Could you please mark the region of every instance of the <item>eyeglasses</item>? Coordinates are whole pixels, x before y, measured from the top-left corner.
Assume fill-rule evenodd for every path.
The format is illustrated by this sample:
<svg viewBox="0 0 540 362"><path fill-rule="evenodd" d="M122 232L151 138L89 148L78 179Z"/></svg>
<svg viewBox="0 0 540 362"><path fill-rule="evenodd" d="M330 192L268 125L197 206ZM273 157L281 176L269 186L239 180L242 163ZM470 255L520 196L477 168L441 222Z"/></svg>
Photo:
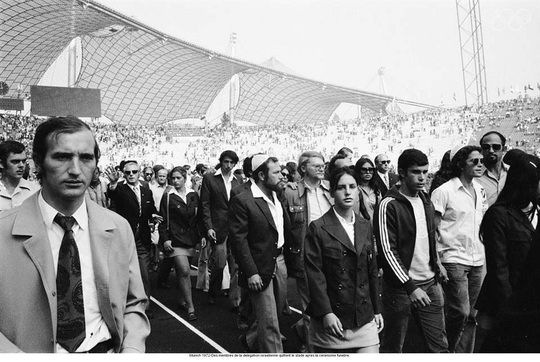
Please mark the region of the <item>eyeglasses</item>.
<svg viewBox="0 0 540 362"><path fill-rule="evenodd" d="M484 159L482 158L475 158L473 159L467 160L470 161L475 165L478 165L478 163L483 164L484 164Z"/></svg>
<svg viewBox="0 0 540 362"><path fill-rule="evenodd" d="M152 173L145 173L145 176L152 176Z"/></svg>
<svg viewBox="0 0 540 362"><path fill-rule="evenodd" d="M281 172L282 176L286 177L290 174L288 173L286 173L282 172L282 174Z"/></svg>
<svg viewBox="0 0 540 362"><path fill-rule="evenodd" d="M374 173L374 171L375 169L371 167L369 168L362 167L361 169L360 167L360 171L363 173Z"/></svg>
<svg viewBox="0 0 540 362"><path fill-rule="evenodd" d="M325 166L324 164L320 165L312 165L312 167L314 167L316 169L320 170L324 170Z"/></svg>
<svg viewBox="0 0 540 362"><path fill-rule="evenodd" d="M138 173L140 171L136 170L131 171L127 170L129 171L125 171L123 172L127 175L135 174L134 175Z"/></svg>
<svg viewBox="0 0 540 362"><path fill-rule="evenodd" d="M383 160L385 161L380 161L381 164L390 164L391 161L389 160Z"/></svg>
<svg viewBox="0 0 540 362"><path fill-rule="evenodd" d="M493 149L494 152L497 152L501 150L502 149L502 145L500 144L489 144L485 143L481 145L482 150L488 151L491 149Z"/></svg>

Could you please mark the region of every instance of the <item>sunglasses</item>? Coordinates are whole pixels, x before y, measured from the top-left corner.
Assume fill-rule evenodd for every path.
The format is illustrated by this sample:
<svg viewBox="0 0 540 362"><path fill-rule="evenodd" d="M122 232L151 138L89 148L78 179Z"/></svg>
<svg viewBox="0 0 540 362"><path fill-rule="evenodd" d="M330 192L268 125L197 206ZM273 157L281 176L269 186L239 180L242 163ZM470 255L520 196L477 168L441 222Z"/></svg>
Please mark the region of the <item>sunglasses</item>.
<svg viewBox="0 0 540 362"><path fill-rule="evenodd" d="M497 152L501 150L502 149L502 145L500 144L489 144L485 143L481 145L482 150L488 151L491 149L493 149L494 152Z"/></svg>
<svg viewBox="0 0 540 362"><path fill-rule="evenodd" d="M380 161L381 164L390 164L391 161L390 160L386 160L384 161Z"/></svg>
<svg viewBox="0 0 540 362"><path fill-rule="evenodd" d="M470 161L475 165L478 165L478 163L483 164L484 164L484 159L482 158L475 158L473 159L467 160Z"/></svg>
<svg viewBox="0 0 540 362"><path fill-rule="evenodd" d="M152 173L145 173L145 176L152 176Z"/></svg>
<svg viewBox="0 0 540 362"><path fill-rule="evenodd" d="M136 170L132 170L134 171L125 171L123 172L127 175L135 174L134 175L138 173L140 171Z"/></svg>
<svg viewBox="0 0 540 362"><path fill-rule="evenodd" d="M360 168L360 171L363 173L374 173L374 170L376 169L369 167L371 168L367 168L364 167Z"/></svg>
<svg viewBox="0 0 540 362"><path fill-rule="evenodd" d="M290 174L288 173L282 173L284 172L280 173L282 174L282 176L286 177Z"/></svg>

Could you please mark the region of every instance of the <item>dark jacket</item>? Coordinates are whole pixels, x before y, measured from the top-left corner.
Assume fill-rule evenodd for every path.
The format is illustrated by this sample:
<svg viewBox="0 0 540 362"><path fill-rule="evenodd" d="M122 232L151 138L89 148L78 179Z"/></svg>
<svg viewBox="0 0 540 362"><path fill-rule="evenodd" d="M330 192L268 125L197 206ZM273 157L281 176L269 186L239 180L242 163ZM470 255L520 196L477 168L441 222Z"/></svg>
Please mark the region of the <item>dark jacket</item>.
<svg viewBox="0 0 540 362"><path fill-rule="evenodd" d="M520 210L497 203L488 209L483 218L482 225L483 234L482 239L485 247L487 271L475 308L491 315L495 315L517 285L523 265L529 251L534 230L533 226L525 214Z"/></svg>
<svg viewBox="0 0 540 362"><path fill-rule="evenodd" d="M199 198L196 192L192 191L186 194L186 202L174 193L164 192L160 205L160 214L164 219L159 226L159 244L162 245L166 240L171 240L173 247L182 247L187 248L195 246L200 240L199 226L197 214L197 210Z"/></svg>
<svg viewBox="0 0 540 362"><path fill-rule="evenodd" d="M389 183L390 187L388 188L387 189L386 185L379 175L375 169L375 171L373 177L373 179L378 189L381 193L381 196L384 197L390 189L394 187L399 180L399 176L393 173L388 172Z"/></svg>
<svg viewBox="0 0 540 362"><path fill-rule="evenodd" d="M359 328L374 319L374 314L378 314L382 311L378 287L378 270L375 257L371 226L369 222L356 215L355 220L355 235L354 246L332 208L319 219L314 221L310 224L305 243L305 265L310 293L310 299L306 313L314 318L319 319L332 312L338 317L345 329Z"/></svg>
<svg viewBox="0 0 540 362"><path fill-rule="evenodd" d="M374 227L378 250L381 256L380 260L384 271L383 278L390 285L397 288L403 287L409 295L418 287L408 275L414 252L416 240L416 224L413 207L406 197L400 193L398 187L394 186L381 201L374 213ZM429 241L430 266L438 281L439 271L437 261L434 217L435 213L433 205L424 193L420 191L419 195L424 205Z"/></svg>
<svg viewBox="0 0 540 362"><path fill-rule="evenodd" d="M290 246L286 251L285 256L290 267L288 267L288 275L297 278L304 278L305 274L304 269L304 241L308 230L309 208L308 210L306 188L304 179L297 183L297 187L294 191L289 185L284 191L284 196L286 200L286 208L291 221L291 230L292 238ZM321 183L325 196L331 205L333 205L333 199L330 194L328 181L324 180Z"/></svg>
<svg viewBox="0 0 540 362"><path fill-rule="evenodd" d="M229 240L234 256L239 268L239 285L247 288L247 279L258 273L262 280L264 289L268 286L273 276L276 264L276 259L278 255L278 232L269 208L265 200L261 198L254 198L251 189L247 189L243 192L238 194L231 200L229 214ZM286 210L283 210L285 240L284 249L288 246L290 239L290 222ZM285 201L280 197L280 202L283 208Z"/></svg>
<svg viewBox="0 0 540 362"><path fill-rule="evenodd" d="M200 195L201 203L201 209L203 225L206 233L209 229L213 229L216 233L216 243L222 243L226 240L228 233L228 216L229 202L225 185L223 178L220 174L210 173L206 173L203 178ZM234 175L231 174L232 180L231 190L240 184Z"/></svg>
<svg viewBox="0 0 540 362"><path fill-rule="evenodd" d="M153 196L151 190L141 185L140 184L141 202L141 212L139 216L139 206L136 195L130 187L124 183L119 183L113 192L109 187L108 191L109 197L115 202L116 208L116 212L122 216L128 221L137 241L137 235L145 246L150 247L151 241L151 230L150 225L152 218L152 214L157 214L157 210L154 204Z"/></svg>

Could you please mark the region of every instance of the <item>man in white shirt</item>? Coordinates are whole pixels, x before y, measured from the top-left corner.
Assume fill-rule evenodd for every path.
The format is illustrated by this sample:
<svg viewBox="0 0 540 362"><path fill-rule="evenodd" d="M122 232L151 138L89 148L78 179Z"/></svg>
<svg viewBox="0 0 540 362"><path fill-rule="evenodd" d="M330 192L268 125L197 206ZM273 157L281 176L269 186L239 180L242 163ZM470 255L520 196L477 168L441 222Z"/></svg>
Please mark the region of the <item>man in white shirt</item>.
<svg viewBox="0 0 540 362"><path fill-rule="evenodd" d="M27 156L25 150L25 146L18 141L8 140L0 143L0 172L1 176L0 185L0 211L8 210L20 205L23 201L39 189L39 184L25 180L23 176L26 164Z"/></svg>
<svg viewBox="0 0 540 362"><path fill-rule="evenodd" d="M278 317L285 306L285 297L281 290L286 287L287 279L287 272L283 252L290 238L290 222L285 208L285 201L276 194L282 190L283 182L281 176L281 169L277 159L263 155L256 155L252 157L253 178L254 182L248 189L231 199L229 214L229 236L231 244L239 269L239 285L249 289L249 296L257 321L251 325L245 335L240 338L248 352L256 351L266 353L282 353L283 349Z"/></svg>
<svg viewBox="0 0 540 362"><path fill-rule="evenodd" d="M33 145L33 155L42 189L24 201L19 208L4 212L0 220L0 291L0 352L144 352L146 339L150 332L150 325L144 313L146 298L139 270L135 246L129 225L122 217L94 203L85 201L85 192L91 182L99 157L99 148L89 127L77 118L69 116L52 118L38 126Z"/></svg>

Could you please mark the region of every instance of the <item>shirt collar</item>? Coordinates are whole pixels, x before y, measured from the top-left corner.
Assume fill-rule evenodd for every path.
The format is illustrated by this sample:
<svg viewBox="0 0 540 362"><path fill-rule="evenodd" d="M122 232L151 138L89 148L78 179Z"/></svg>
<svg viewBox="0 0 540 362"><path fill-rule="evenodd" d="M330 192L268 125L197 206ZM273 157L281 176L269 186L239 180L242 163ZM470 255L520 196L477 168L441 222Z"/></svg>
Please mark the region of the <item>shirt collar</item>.
<svg viewBox="0 0 540 362"><path fill-rule="evenodd" d="M256 183L252 183L251 188L252 193L254 198L261 198L265 199L268 202L272 202L263 192L258 186ZM272 190L272 196L274 199L275 200L277 199L277 195L274 190L273 192Z"/></svg>
<svg viewBox="0 0 540 362"><path fill-rule="evenodd" d="M53 207L46 202L43 197L40 190L38 198L38 204L43 217L43 220L47 228L51 228L55 217L58 213L63 214L58 211ZM72 215L75 219L80 228L84 230L88 228L88 215L85 198L83 198L83 201L79 208Z"/></svg>
<svg viewBox="0 0 540 362"><path fill-rule="evenodd" d="M341 223L353 225L355 222L355 215L354 211L353 214L352 221L349 221L344 218L340 215L339 215L335 209L334 207L333 210L338 219Z"/></svg>
<svg viewBox="0 0 540 362"><path fill-rule="evenodd" d="M222 176L223 178L222 170L220 167L214 174L214 176ZM233 182L231 181L237 177L235 175L232 171L231 174L229 178L229 182Z"/></svg>

